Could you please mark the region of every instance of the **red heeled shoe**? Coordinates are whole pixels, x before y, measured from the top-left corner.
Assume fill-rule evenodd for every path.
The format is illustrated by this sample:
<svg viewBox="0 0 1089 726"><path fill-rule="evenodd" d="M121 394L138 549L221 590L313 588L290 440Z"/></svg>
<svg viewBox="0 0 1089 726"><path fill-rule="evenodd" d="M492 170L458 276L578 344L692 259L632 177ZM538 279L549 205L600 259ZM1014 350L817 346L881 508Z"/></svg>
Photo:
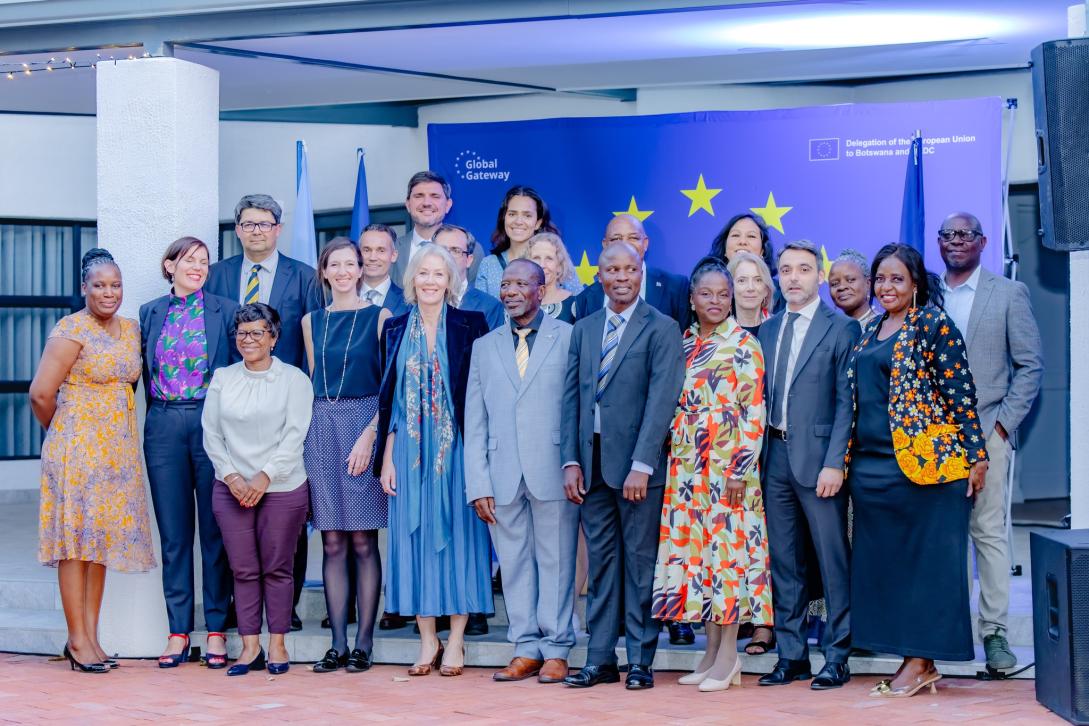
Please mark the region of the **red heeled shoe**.
<svg viewBox="0 0 1089 726"><path fill-rule="evenodd" d="M179 638L184 640L184 646L182 651L177 654L159 656L158 663L159 668L174 668L184 662L187 662L189 658L190 638L188 634L180 634L172 633L168 636L168 640L172 638Z"/></svg>
<svg viewBox="0 0 1089 726"><path fill-rule="evenodd" d="M210 639L213 637L219 637L223 639L225 646L227 638L225 633L217 632L209 632L207 635L205 666L210 669L221 669L227 667L227 653L213 653L210 649Z"/></svg>

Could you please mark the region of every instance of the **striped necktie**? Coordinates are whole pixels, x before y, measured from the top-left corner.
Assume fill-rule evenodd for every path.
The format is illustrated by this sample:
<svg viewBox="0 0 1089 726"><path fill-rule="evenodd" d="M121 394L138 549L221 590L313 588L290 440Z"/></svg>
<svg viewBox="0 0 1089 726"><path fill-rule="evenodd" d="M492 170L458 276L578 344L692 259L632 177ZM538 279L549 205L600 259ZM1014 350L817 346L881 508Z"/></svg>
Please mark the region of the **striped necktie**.
<svg viewBox="0 0 1089 726"><path fill-rule="evenodd" d="M259 281L258 273L261 268L260 264L253 264L249 275L243 300L243 304L250 304L259 302L260 298Z"/></svg>
<svg viewBox="0 0 1089 726"><path fill-rule="evenodd" d="M516 348L516 362L520 378L524 378L527 370L529 357L530 353L527 341L527 336L534 331L531 327L515 329L515 333L519 339Z"/></svg>
<svg viewBox="0 0 1089 726"><path fill-rule="evenodd" d="M618 330L623 321L620 315L612 315L608 321L608 329L602 346L601 359L597 381L597 387L595 401L600 401L603 395L605 385L619 342Z"/></svg>

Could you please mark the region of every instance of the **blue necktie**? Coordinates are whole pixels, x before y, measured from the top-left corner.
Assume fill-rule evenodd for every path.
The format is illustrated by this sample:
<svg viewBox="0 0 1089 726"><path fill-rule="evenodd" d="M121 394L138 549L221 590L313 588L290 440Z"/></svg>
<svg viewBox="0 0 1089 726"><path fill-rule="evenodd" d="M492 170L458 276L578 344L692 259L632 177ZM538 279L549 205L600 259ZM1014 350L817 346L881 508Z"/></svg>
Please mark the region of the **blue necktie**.
<svg viewBox="0 0 1089 726"><path fill-rule="evenodd" d="M618 330L623 321L619 315L612 315L608 321L608 330L602 348L600 366L597 381L595 401L600 401L603 395L605 385L619 342Z"/></svg>

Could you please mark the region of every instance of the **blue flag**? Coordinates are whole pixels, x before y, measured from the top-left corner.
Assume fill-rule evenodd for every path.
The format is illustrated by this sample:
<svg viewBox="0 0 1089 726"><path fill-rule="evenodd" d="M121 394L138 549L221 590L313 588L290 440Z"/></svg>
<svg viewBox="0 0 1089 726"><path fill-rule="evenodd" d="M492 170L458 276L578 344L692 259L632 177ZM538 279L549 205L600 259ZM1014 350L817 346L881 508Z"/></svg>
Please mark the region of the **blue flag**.
<svg viewBox="0 0 1089 726"><path fill-rule="evenodd" d="M359 242L363 229L370 224L368 197L365 164L365 151L361 148L357 148L358 166L356 186L351 224L350 238L355 242Z"/></svg>
<svg viewBox="0 0 1089 726"><path fill-rule="evenodd" d="M312 267L317 267L317 248L313 209L311 198L306 149L304 141L300 140L297 143L297 195L293 218L292 257Z"/></svg>
<svg viewBox="0 0 1089 726"><path fill-rule="evenodd" d="M909 150L902 206L900 229L900 242L917 250L921 255L925 255L925 209L923 175L923 144L921 135L917 132Z"/></svg>

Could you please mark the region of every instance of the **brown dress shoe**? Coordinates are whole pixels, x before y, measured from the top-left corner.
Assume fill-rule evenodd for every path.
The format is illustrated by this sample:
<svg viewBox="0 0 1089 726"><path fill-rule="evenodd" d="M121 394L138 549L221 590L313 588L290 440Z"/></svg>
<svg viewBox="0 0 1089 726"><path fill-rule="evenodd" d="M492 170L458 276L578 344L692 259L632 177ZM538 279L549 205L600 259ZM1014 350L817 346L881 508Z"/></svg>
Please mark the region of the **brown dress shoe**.
<svg viewBox="0 0 1089 726"><path fill-rule="evenodd" d="M568 664L566 660L557 658L545 660L537 678L540 683L558 683L563 681L568 676Z"/></svg>
<svg viewBox="0 0 1089 726"><path fill-rule="evenodd" d="M524 680L538 674L541 669L542 661L538 660L521 657L514 657L507 667L493 674L493 680L503 682Z"/></svg>

